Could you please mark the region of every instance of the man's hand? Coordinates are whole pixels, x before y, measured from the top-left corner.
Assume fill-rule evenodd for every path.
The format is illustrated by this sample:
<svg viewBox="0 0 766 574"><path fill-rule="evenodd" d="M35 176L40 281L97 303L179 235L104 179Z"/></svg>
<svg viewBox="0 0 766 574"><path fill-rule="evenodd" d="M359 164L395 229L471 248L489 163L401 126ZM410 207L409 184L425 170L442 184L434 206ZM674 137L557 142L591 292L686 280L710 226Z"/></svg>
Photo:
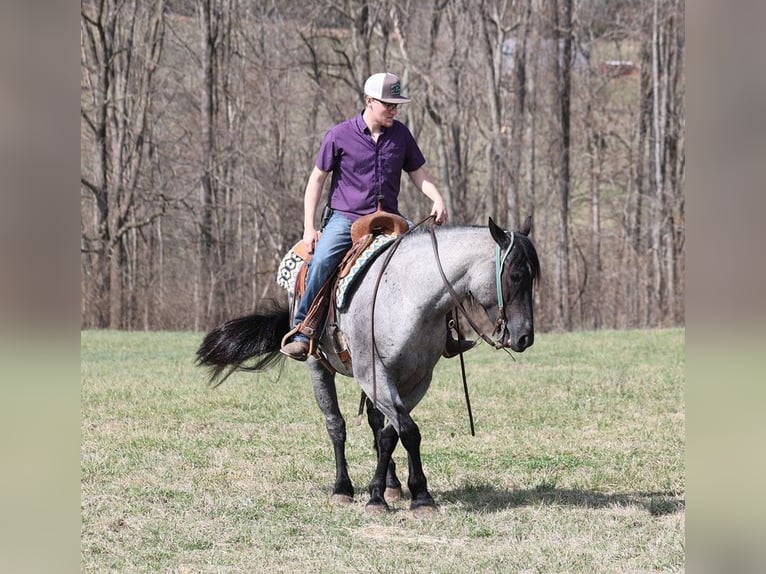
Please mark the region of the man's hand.
<svg viewBox="0 0 766 574"><path fill-rule="evenodd" d="M316 230L312 226L312 228L305 228L302 241L306 249L309 254L313 254L316 242L318 238L318 234Z"/></svg>
<svg viewBox="0 0 766 574"><path fill-rule="evenodd" d="M432 208L431 215L435 216L435 223L439 225L447 222L448 218L446 207L443 200L439 199L440 200L435 201Z"/></svg>

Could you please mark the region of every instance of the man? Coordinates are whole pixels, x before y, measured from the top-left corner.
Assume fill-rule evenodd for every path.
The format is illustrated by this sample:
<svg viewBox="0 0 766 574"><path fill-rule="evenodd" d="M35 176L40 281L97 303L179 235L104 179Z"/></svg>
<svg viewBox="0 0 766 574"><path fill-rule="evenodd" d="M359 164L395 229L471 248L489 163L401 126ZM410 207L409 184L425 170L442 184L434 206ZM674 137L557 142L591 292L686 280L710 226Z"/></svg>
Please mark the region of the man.
<svg viewBox="0 0 766 574"><path fill-rule="evenodd" d="M315 167L309 177L304 196L304 227L303 242L308 252L312 254L307 273L305 290L295 314L294 325L298 326L304 320L313 300L352 244L350 232L352 223L360 217L375 211L380 198L384 211L398 214L398 200L402 170L406 172L413 184L434 203L431 212L437 224L444 224L448 218L444 200L425 169L425 159L409 129L395 118L400 105L411 101L402 95L399 77L390 73L377 73L368 78L364 86L364 108L361 113L336 125L327 132L319 149ZM332 172L329 203L332 213L319 238L314 224L324 182ZM309 339L299 330L280 351L286 355L300 361L306 360L309 349Z"/></svg>

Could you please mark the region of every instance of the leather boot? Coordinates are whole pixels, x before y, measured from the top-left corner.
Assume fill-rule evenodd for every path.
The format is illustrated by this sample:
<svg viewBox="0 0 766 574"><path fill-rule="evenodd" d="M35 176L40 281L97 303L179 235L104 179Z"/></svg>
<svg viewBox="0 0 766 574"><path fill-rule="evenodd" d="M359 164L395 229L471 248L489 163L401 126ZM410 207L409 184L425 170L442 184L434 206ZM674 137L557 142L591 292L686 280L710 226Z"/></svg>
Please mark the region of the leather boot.
<svg viewBox="0 0 766 574"><path fill-rule="evenodd" d="M281 353L289 357L298 361L307 361L310 346L308 341L300 339L298 339L284 345L280 350Z"/></svg>

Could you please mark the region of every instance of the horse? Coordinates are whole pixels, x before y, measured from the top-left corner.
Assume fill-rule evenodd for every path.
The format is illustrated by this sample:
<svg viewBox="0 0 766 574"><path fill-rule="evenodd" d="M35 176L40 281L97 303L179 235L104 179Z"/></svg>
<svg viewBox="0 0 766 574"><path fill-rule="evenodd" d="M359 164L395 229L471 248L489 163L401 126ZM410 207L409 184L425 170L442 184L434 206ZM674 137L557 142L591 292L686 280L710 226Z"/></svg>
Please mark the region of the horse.
<svg viewBox="0 0 766 574"><path fill-rule="evenodd" d="M331 500L337 503L352 503L356 492L349 477L345 453L346 424L339 407L336 391L336 374L353 377L361 388L378 462L369 486L368 512L383 512L389 508L386 500L397 500L403 493L391 455L400 440L408 455L408 487L411 498L410 509L417 517L439 511L429 490L421 459L421 432L410 414L429 390L435 365L442 356L449 326L444 317L457 309L481 337L494 348L522 352L534 343L533 288L540 276L540 262L530 237L531 218L527 218L519 231L509 232L489 218L488 226L453 226L436 228L431 221L430 234L422 228L405 233L390 247L387 256L376 257L360 280L349 302L335 313L334 329L326 328L318 341L320 356L310 356L306 364L315 399L324 416L326 428L334 449L336 471ZM197 364L210 368L210 383L217 386L236 370L262 372L286 358L279 353L281 339L291 330L289 309L277 308L267 313L256 313L225 322L206 334L197 352ZM479 310L496 328L490 336L475 323L466 307ZM338 350L339 333L350 358L343 361Z"/></svg>

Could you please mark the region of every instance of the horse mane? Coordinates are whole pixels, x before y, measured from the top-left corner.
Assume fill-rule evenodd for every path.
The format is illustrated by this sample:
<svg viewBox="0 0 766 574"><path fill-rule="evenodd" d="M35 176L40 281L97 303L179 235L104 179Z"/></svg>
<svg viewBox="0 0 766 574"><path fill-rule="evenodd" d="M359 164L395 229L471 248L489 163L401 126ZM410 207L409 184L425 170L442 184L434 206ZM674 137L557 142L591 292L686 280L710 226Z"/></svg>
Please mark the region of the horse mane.
<svg viewBox="0 0 766 574"><path fill-rule="evenodd" d="M528 262L533 283L537 284L541 277L541 268L539 258L537 252L531 239L527 236L518 231L514 231L514 243L520 249L512 249L508 259L509 266L523 265ZM483 225L461 225L463 226L444 227L439 229L440 233L450 234L470 230L485 230L488 228ZM410 236L414 237L429 233L427 226L422 225L410 231Z"/></svg>
<svg viewBox="0 0 766 574"><path fill-rule="evenodd" d="M519 248L511 249L509 264L512 267L528 263L533 283L538 283L541 276L541 270L540 263L537 252L530 238L527 236L517 232L514 237L514 246Z"/></svg>

